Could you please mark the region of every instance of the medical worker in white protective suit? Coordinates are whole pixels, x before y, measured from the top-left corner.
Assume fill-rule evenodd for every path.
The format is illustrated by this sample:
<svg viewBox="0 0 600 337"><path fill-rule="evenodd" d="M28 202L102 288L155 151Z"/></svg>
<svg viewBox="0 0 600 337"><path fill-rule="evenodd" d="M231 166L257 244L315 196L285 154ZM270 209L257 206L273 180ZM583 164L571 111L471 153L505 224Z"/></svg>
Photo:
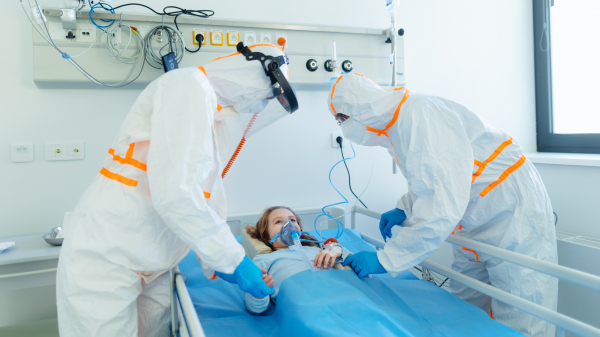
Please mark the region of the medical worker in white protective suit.
<svg viewBox="0 0 600 337"><path fill-rule="evenodd" d="M107 336L168 336L170 332L170 300L168 271L184 258L191 248L197 254L205 271L212 270L222 273L218 275L257 297L263 297L274 292L261 280L262 272L246 255L226 224L226 203L221 174L224 164L220 155L226 153L222 119L242 113L260 112L266 105L268 99L283 93L279 81L287 71L287 59L281 50L271 45L258 45L226 57L220 58L202 67L173 70L156 79L142 92L125 119L107 154L104 165L81 198L64 230L65 239L60 256L57 275L57 300L59 329L62 337ZM276 66L246 59L245 54L264 53ZM294 92L285 91L289 97Z"/></svg>
<svg viewBox="0 0 600 337"><path fill-rule="evenodd" d="M396 209L383 214L380 227L383 237L391 237L391 228L409 219L396 236L387 242L384 248L376 253L364 252L352 255L346 261L360 276L387 272L395 276L417 265L437 249L451 233L552 263L557 263L556 237L552 207L541 179L533 164L525 158L520 147L510 137L481 120L478 116L461 105L442 98L410 92L407 88L384 89L362 75L348 74L340 77L332 88L329 98L329 108L341 125L345 138L362 145L385 147L397 162L408 183L409 191L399 201ZM454 270L552 310L556 310L558 281L554 278L487 255L476 251L454 245ZM450 281L450 292L470 303L483 309L498 321L522 333L533 336L554 336L554 326L454 281Z"/></svg>

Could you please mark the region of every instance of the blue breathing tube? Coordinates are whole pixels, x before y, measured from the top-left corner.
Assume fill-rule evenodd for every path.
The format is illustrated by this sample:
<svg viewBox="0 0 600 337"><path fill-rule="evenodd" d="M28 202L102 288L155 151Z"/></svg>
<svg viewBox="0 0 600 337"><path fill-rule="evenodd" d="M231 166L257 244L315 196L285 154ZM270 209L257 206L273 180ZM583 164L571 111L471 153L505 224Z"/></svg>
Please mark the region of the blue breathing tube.
<svg viewBox="0 0 600 337"><path fill-rule="evenodd" d="M318 234L322 241L323 239L320 233L317 229L317 220L321 217L325 216L335 221L337 226L338 231L335 237L337 239L343 234L344 230L344 226L341 222L325 212L326 208L330 207L349 203L347 199L334 185L331 179L331 175L334 168L341 163L348 160L356 158L356 153L353 147L352 142L349 142L353 153L352 157L348 157L337 162L332 166L329 172L329 181L334 190L344 199L344 201L324 206L322 209L322 214L321 214L315 218L314 225L315 230Z"/></svg>

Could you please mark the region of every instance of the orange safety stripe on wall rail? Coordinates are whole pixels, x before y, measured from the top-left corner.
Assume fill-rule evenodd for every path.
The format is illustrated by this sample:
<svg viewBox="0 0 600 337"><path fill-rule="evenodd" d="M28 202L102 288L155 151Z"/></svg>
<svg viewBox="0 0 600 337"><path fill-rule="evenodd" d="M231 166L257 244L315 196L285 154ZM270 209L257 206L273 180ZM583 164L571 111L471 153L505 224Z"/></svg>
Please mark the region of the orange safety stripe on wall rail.
<svg viewBox="0 0 600 337"><path fill-rule="evenodd" d="M475 161L475 165L479 167L477 171L473 174L472 183L474 183L475 179L481 174L489 162L493 161L508 145L512 144L512 137L509 137L510 139L502 143L492 154L492 155L483 162L481 162Z"/></svg>
<svg viewBox="0 0 600 337"><path fill-rule="evenodd" d="M476 258L476 261L479 261L479 257L477 252L473 250L463 247L462 246L462 250L469 251L475 254Z"/></svg>
<svg viewBox="0 0 600 337"><path fill-rule="evenodd" d="M485 188L480 194L483 197L487 195L490 191L498 185L504 180L513 172L517 169L525 162L526 158L523 154L522 156L516 163L511 166L501 174L498 180L492 183Z"/></svg>
<svg viewBox="0 0 600 337"><path fill-rule="evenodd" d="M123 158L117 155L115 155L115 150L111 148L109 149L108 153L112 155L114 161L117 161L122 164L128 164L133 166L141 170L146 171L147 171L147 165L136 160L132 158L134 149L135 143L130 144L130 145L125 157L126 158Z"/></svg>
<svg viewBox="0 0 600 337"><path fill-rule="evenodd" d="M138 181L130 179L115 173L109 171L105 168L103 167L99 173L103 175L109 179L117 181L131 187L136 187L138 183Z"/></svg>

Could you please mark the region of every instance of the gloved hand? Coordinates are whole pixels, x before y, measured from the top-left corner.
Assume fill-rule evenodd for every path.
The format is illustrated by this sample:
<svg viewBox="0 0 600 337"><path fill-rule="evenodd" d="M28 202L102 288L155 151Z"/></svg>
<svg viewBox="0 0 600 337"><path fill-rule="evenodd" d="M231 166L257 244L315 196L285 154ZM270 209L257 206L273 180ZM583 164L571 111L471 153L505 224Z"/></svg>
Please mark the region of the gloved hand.
<svg viewBox="0 0 600 337"><path fill-rule="evenodd" d="M230 283L238 284L239 288L257 298L263 298L274 293L274 289L272 287L268 287L262 278L263 273L246 255L241 263L236 268L233 274L227 274L216 272L217 276Z"/></svg>
<svg viewBox="0 0 600 337"><path fill-rule="evenodd" d="M370 274L379 274L387 272L385 268L380 263L376 252L368 252L364 251L348 256L343 263L344 266L350 264L359 277L362 278Z"/></svg>
<svg viewBox="0 0 600 337"><path fill-rule="evenodd" d="M397 208L393 209L393 210L383 213L381 217L379 225L381 234L384 239L392 237L391 231L393 226L401 224L406 218L405 212Z"/></svg>

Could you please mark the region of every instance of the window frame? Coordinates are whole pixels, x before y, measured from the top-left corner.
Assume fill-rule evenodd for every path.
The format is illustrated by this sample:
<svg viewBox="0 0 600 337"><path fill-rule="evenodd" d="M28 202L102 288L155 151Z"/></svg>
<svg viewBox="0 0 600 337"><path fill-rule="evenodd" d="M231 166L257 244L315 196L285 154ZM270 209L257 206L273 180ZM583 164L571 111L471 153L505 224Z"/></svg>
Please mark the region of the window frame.
<svg viewBox="0 0 600 337"><path fill-rule="evenodd" d="M593 133L561 134L553 133L553 107L552 92L551 33L550 0L532 0L533 6L533 27L535 79L537 150L539 152L584 153L600 153L600 133ZM544 15L546 16L547 31L543 34L547 34L547 50L543 51L540 46L541 34L543 33Z"/></svg>

